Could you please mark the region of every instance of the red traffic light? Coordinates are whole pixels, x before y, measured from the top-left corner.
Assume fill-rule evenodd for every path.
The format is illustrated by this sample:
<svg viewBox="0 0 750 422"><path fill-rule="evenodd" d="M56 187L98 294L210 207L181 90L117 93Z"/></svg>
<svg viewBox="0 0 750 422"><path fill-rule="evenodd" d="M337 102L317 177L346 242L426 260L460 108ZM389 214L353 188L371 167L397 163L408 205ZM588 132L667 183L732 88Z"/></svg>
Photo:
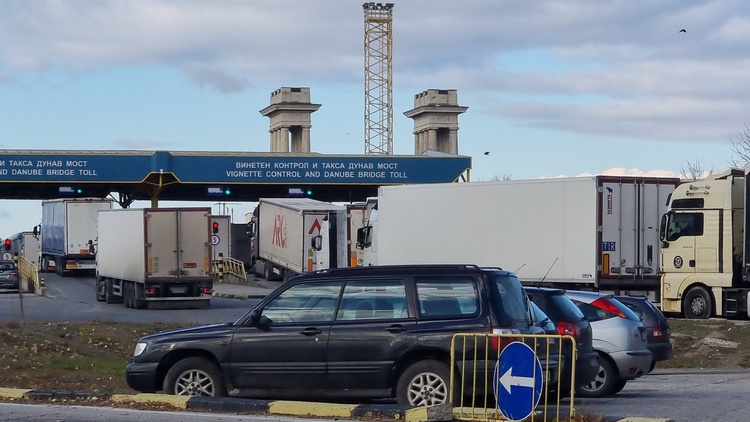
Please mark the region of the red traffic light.
<svg viewBox="0 0 750 422"><path fill-rule="evenodd" d="M7 237L4 242L5 251L6 250L10 250L12 242L11 239L7 239Z"/></svg>
<svg viewBox="0 0 750 422"><path fill-rule="evenodd" d="M213 222L213 232L214 234L218 233L219 229L219 223L217 222Z"/></svg>

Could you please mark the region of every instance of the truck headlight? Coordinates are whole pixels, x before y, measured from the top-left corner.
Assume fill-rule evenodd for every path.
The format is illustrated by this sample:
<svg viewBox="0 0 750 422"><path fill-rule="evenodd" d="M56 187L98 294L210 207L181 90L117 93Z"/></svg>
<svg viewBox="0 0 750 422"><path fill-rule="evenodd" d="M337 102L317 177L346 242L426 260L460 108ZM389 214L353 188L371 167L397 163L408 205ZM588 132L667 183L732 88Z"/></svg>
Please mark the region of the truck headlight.
<svg viewBox="0 0 750 422"><path fill-rule="evenodd" d="M145 350L147 346L147 343L145 342L138 342L135 347L134 353L134 357L136 357L142 354Z"/></svg>

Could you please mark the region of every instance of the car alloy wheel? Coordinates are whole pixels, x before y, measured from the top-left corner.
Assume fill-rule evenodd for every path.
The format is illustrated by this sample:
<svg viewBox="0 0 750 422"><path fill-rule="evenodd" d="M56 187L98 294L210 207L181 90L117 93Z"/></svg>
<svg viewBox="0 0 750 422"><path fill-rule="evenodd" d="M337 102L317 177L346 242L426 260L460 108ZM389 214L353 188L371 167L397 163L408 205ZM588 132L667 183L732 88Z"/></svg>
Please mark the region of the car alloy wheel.
<svg viewBox="0 0 750 422"><path fill-rule="evenodd" d="M446 403L449 402L449 391L448 380L450 375L449 370L446 364L440 361L434 360L426 360L415 363L405 370L399 380L397 391L397 399L400 404L414 406L427 406Z"/></svg>

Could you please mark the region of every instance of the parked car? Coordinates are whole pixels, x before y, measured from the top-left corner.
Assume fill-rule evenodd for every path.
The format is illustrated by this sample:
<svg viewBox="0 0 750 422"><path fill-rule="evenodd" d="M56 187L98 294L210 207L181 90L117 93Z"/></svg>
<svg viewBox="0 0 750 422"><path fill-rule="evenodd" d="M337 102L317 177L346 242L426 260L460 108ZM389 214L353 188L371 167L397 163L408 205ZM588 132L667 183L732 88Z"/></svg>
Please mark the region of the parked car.
<svg viewBox="0 0 750 422"><path fill-rule="evenodd" d="M557 289L530 287L524 287L525 291L533 303L537 305L550 319L554 326L554 334L569 335L574 338L577 346L575 386L582 387L594 381L599 368L599 354L593 347L593 337L591 324L575 304L565 294L565 290ZM560 382L561 391L566 393L570 389L571 379L572 343L563 341L564 368Z"/></svg>
<svg viewBox="0 0 750 422"><path fill-rule="evenodd" d="M673 348L671 342L671 333L668 321L661 311L655 306L645 297L616 296L615 298L631 309L641 320L646 328L647 338L647 347L652 353L652 360L649 372L653 371L657 362L671 359L673 356Z"/></svg>
<svg viewBox="0 0 750 422"><path fill-rule="evenodd" d="M0 288L9 289L19 289L19 275L18 270L15 264L12 260L0 260Z"/></svg>
<svg viewBox="0 0 750 422"><path fill-rule="evenodd" d="M482 268L472 265L412 265L328 269L296 276L278 288L235 322L154 334L140 338L125 371L129 387L142 392L164 391L176 395L236 396L262 398L371 399L396 397L398 404L419 406L449 402L450 361L451 341L455 333L544 333L534 324L527 296L515 274L495 268ZM547 382L556 382L557 360L553 356L542 364L549 368ZM495 364L491 362L476 371L494 371ZM489 393L488 387L471 393ZM491 343L497 349L499 341Z"/></svg>
<svg viewBox="0 0 750 422"><path fill-rule="evenodd" d="M648 372L651 364L651 353L647 347L647 338L645 328L639 317L623 304L610 295L595 292L573 291L567 290L565 295L571 299L591 323L593 335L593 347L599 354L599 370L595 378L591 383L576 390L577 395L581 397L603 397L615 394L623 389L627 382Z"/></svg>

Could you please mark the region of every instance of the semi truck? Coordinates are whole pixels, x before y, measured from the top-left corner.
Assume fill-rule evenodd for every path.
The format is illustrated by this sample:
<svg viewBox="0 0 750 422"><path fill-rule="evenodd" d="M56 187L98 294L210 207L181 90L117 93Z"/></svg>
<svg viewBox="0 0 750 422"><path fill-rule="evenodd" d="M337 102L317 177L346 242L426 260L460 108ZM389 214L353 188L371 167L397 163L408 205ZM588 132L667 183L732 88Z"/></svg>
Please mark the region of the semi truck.
<svg viewBox="0 0 750 422"><path fill-rule="evenodd" d="M248 234L251 238L252 246L252 261L254 273L269 280L287 280L295 275L316 270L348 266L347 245L347 224L345 207L308 198L261 198L248 224Z"/></svg>
<svg viewBox="0 0 750 422"><path fill-rule="evenodd" d="M9 251L15 259L17 257L23 258L35 265L37 270L39 270L40 254L40 242L39 237L34 235L33 231L25 231L14 234L8 238L11 242Z"/></svg>
<svg viewBox="0 0 750 422"><path fill-rule="evenodd" d="M659 290L659 221L666 210L667 200L680 181L676 178L591 176L547 179L387 186L379 188L376 209L371 213L370 223L359 231L356 244L365 251L365 265L437 263L458 263L500 267L515 272L524 284L577 289L587 289L648 296L656 301Z"/></svg>
<svg viewBox="0 0 750 422"><path fill-rule="evenodd" d="M701 319L712 317L747 318L750 307L750 243L745 228L750 225L748 172L750 167L744 169L730 169L722 173L711 175L702 180L685 182L679 185L671 197L668 209L662 219L660 234L663 271L662 276L661 308L664 313L682 313L686 318Z"/></svg>
<svg viewBox="0 0 750 422"><path fill-rule="evenodd" d="M144 208L101 211L99 217L99 246L96 265L96 299L108 303L124 303L126 307L135 309L150 308L209 308L213 288L211 232L211 208Z"/></svg>
<svg viewBox="0 0 750 422"><path fill-rule="evenodd" d="M97 224L99 211L112 209L112 201L108 199L94 198L65 198L42 201L42 216L40 225L33 228L34 235L40 235L40 267L43 272L53 270L59 275L65 276L70 272L88 270L93 271L96 267Z"/></svg>

